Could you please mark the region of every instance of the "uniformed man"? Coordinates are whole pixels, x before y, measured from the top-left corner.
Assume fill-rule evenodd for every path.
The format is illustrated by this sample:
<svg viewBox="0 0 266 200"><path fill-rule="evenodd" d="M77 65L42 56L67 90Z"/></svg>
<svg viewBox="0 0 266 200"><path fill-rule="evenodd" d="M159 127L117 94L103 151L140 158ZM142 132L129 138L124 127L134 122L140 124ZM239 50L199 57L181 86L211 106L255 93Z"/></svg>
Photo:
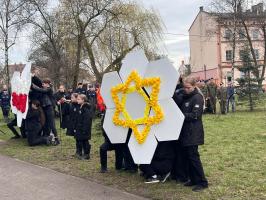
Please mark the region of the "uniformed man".
<svg viewBox="0 0 266 200"><path fill-rule="evenodd" d="M219 88L217 92L217 97L219 101L221 114L226 114L226 109L227 93L227 88L223 86L225 85L222 83L221 83Z"/></svg>
<svg viewBox="0 0 266 200"><path fill-rule="evenodd" d="M213 77L210 81L210 82L207 86L207 98L209 99L211 108L212 109L212 113L215 114L216 114L216 106L217 90L217 85L215 83Z"/></svg>

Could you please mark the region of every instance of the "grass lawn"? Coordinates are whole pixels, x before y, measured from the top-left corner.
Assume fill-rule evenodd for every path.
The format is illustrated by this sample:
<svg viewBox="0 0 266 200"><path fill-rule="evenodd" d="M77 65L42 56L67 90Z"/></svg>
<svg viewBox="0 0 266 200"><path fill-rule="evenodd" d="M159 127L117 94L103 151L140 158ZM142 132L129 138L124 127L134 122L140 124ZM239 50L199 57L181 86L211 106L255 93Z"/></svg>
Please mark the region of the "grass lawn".
<svg viewBox="0 0 266 200"><path fill-rule="evenodd" d="M172 181L163 184L147 185L143 183L143 179L135 174L128 174L124 172L117 172L114 168L114 155L112 151L108 156L109 172L105 174L98 173L100 167L99 154L99 147L103 140L99 126L99 120L95 120L93 124L92 154L90 161L80 161L72 157L75 152L75 146L74 139L70 137L66 137L61 130L62 140L62 145L55 147L28 147L25 140L9 140L11 134L5 126L1 126L1 130L6 131L6 135L0 134L0 139L5 141L0 146L0 153L6 155L65 173L85 178L91 180L135 194L156 199L180 199L189 200L200 199L204 200L209 199L219 199L223 200L232 199L249 199L253 200L260 199L266 199L266 110L251 113L245 112L240 112L223 116L204 115L205 137L205 145L200 147L201 157L206 174L210 184L210 188L200 193L193 193L190 189L179 185Z"/></svg>

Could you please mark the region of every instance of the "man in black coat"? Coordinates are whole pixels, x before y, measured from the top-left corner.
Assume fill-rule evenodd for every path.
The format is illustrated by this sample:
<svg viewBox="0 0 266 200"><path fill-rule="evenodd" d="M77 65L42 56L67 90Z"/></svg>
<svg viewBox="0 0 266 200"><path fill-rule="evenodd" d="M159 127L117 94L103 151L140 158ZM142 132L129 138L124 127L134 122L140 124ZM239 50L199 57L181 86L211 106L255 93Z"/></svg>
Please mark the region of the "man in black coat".
<svg viewBox="0 0 266 200"><path fill-rule="evenodd" d="M198 145L204 144L204 131L203 127L202 118L204 102L202 95L196 87L196 82L194 78L187 78L184 82L184 87L185 93L182 105L181 106L181 110L185 116L185 120L182 129L179 140L184 150L185 158L184 162L187 163L188 167L190 181L185 184L185 186L194 186L193 191L198 191L204 189L208 187L208 182L205 176L200 157L198 150Z"/></svg>
<svg viewBox="0 0 266 200"><path fill-rule="evenodd" d="M89 160L90 158L90 154L91 144L90 146L89 141L91 138L91 131L92 121L92 117L89 104L85 103L86 101L86 96L82 94L78 96L77 100L80 107L78 111L77 119L76 120L74 126L74 131L73 129L75 140L76 138L76 144L77 150L76 148L77 155L79 159L85 159Z"/></svg>

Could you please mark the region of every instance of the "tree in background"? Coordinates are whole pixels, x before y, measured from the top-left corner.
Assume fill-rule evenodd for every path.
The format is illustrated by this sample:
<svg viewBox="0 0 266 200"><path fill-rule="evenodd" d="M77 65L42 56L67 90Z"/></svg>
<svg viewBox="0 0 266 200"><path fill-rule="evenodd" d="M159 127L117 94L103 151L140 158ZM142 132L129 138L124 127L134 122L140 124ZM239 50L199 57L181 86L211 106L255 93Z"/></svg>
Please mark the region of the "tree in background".
<svg viewBox="0 0 266 200"><path fill-rule="evenodd" d="M1 41L4 45L4 56L5 62L4 67L5 73L6 83L9 87L10 80L9 67L8 69L9 61L9 52L10 48L14 45L18 34L26 23L28 18L34 14L35 10L30 10L30 12L25 12L25 8L28 7L27 1L25 0L0 0L0 31Z"/></svg>
<svg viewBox="0 0 266 200"><path fill-rule="evenodd" d="M246 46L243 51L241 56L243 62L243 66L237 68L242 73L242 77L236 80L239 84L238 88L239 96L239 100L243 100L247 99L250 111L253 111L256 104L256 101L259 100L259 95L261 90L261 86L257 83L259 82L258 78L254 75L257 71L258 70L257 68L252 61L250 54L250 51L248 46Z"/></svg>

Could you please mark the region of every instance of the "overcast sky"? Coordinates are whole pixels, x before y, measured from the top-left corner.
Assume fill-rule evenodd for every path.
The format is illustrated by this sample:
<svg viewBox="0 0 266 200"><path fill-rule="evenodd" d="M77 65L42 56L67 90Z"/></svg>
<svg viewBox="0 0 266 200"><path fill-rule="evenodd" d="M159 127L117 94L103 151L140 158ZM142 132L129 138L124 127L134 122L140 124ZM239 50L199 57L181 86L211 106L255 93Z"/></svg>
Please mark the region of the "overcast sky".
<svg viewBox="0 0 266 200"><path fill-rule="evenodd" d="M175 63L177 65L181 64L181 60L188 60L189 56L189 45L188 30L191 24L199 11L199 7L203 6L207 7L212 0L136 0L148 8L153 8L160 13L160 15L166 27L164 45L161 46L162 53L167 54ZM18 38L16 45L12 49L10 53L10 63L15 63L26 62L27 60L28 51L30 50L30 42L28 38L23 36L29 34L25 31L19 35L24 37ZM3 52L0 57L3 58ZM172 34L177 34L179 35L170 35ZM170 32L171 34L166 34Z"/></svg>

